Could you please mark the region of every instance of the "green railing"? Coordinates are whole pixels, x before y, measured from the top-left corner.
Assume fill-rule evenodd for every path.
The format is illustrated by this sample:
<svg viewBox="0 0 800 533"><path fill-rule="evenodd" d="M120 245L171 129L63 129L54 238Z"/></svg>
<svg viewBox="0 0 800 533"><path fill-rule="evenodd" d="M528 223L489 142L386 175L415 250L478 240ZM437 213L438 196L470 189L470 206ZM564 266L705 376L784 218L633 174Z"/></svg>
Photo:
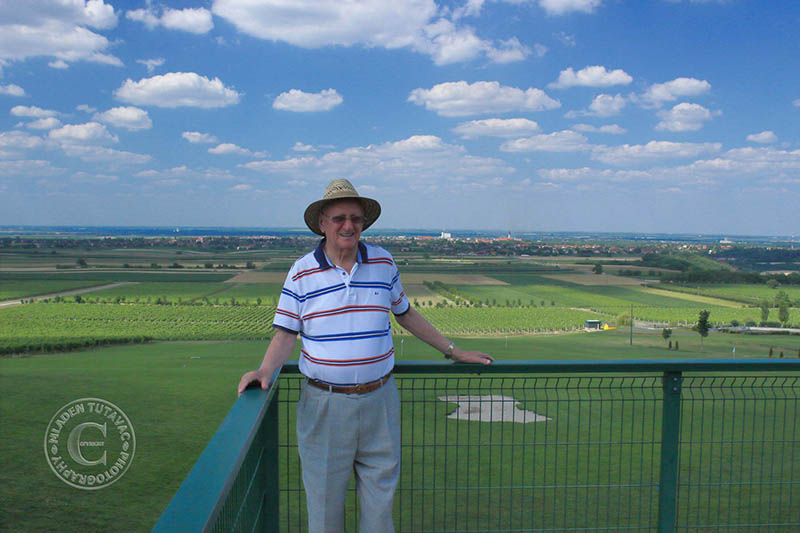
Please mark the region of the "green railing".
<svg viewBox="0 0 800 533"><path fill-rule="evenodd" d="M735 531L799 531L800 519L800 360L664 360L654 361L499 362L487 367L436 362L398 363L395 372L402 405L402 472L395 500L394 518L397 531ZM307 518L296 447L294 408L302 382L295 363L287 363L271 391L249 390L238 400L156 525L154 531L305 531ZM348 491L346 531L357 531L357 503L354 490Z"/></svg>

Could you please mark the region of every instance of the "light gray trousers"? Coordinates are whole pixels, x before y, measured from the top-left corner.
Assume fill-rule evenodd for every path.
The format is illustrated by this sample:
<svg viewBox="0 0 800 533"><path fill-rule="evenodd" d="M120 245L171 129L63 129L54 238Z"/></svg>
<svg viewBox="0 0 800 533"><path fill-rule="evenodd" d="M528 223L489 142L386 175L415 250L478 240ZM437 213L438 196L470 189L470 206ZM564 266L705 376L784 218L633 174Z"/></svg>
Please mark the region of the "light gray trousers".
<svg viewBox="0 0 800 533"><path fill-rule="evenodd" d="M342 532L344 525L345 497L351 474L355 474L360 509L359 531L363 533L393 532L392 503L400 472L400 409L398 393L393 375L383 387L369 393L348 395L323 391L304 382L297 406L297 426L298 446L307 501L310 533L327 533Z"/></svg>

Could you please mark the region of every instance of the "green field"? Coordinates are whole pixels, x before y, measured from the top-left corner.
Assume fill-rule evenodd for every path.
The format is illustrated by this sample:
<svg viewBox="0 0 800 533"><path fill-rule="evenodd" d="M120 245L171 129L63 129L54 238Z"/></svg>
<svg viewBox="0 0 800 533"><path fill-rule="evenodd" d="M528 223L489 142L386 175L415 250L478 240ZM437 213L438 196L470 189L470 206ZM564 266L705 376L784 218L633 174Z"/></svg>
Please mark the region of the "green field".
<svg viewBox="0 0 800 533"><path fill-rule="evenodd" d="M262 341L240 342L182 342L112 347L62 354L39 355L20 358L0 358L0 386L5 393L0 408L4 431L0 452L6 460L0 472L1 529L12 531L54 531L99 530L113 522L115 530L149 531L235 399L235 386L243 372L258 366L267 343ZM49 469L40 448L48 420L63 404L82 397L99 397L118 405L127 414L136 428L137 450L133 465L120 481L103 490L90 493L67 487ZM764 357L770 347L796 355L800 347L800 337L755 337L713 333L702 345L696 333L677 332L674 338L680 341L680 351L668 350L659 333L637 330L631 347L626 331L498 338L456 338L456 342L464 348L484 350L499 359L546 360L587 359L621 359L729 357L735 344L737 357ZM416 339L403 336L395 341L398 360L437 360L442 356Z"/></svg>
<svg viewBox="0 0 800 533"><path fill-rule="evenodd" d="M68 280L26 280L22 281L4 282L0 281L0 301L21 298L26 298L79 288L95 286L101 284L90 281Z"/></svg>
<svg viewBox="0 0 800 533"><path fill-rule="evenodd" d="M0 272L3 294L33 294L122 281L130 284L81 295L82 304L69 295L61 301L0 308L0 353L27 353L24 357L0 356L0 385L3 391L0 413L5 431L0 453L7 460L0 472L0 531L105 530L149 530L235 400L235 387L242 372L257 367L268 343L279 283L223 283L237 273L198 269L104 270L90 268L41 272L32 271ZM410 269L416 277L409 297L418 299L421 313L462 348L486 351L501 360L589 360L675 358L732 358L799 357L800 335L758 336L716 333L703 340L687 328L675 327L671 339L680 349L670 349L659 328L635 328L631 346L628 328L590 333L579 331L587 318L615 322L618 315L632 312L637 322L694 323L700 309L710 309L712 323L760 321L760 309L691 301L676 292L675 297L636 286L584 285L537 276L525 265L484 261L476 271L467 264L434 264L420 260ZM121 407L135 424L138 442L134 465L117 484L88 494L61 483L49 469L40 448L48 419L64 404L81 397L100 397ZM397 360L438 360L442 356L417 339L407 335L393 322ZM434 292L419 281L453 273L453 267L463 275L484 274L509 285L447 284L445 293ZM475 515L487 514L486 505L509 506L500 493L481 495L484 507L476 506ZM704 287L702 296L733 300L734 287ZM437 401L429 413L443 415L453 407ZM516 460L547 473L549 466L521 458ZM474 305L454 305L454 295L470 299ZM287 264L288 257L270 256L273 266ZM574 461L569 451L555 451L559 460ZM800 325L800 309L792 308L790 321ZM575 435L583 429L569 424L562 429ZM422 465L429 459L416 457L406 459ZM552 494L551 498L571 498L570 493ZM99 344L135 343L86 349ZM755 295L766 287L747 287ZM415 513L416 503L400 513ZM233 262L222 254L214 261ZM110 257L95 256L96 261L110 261ZM777 309L772 309L770 319L777 320ZM589 482L576 474L575 483ZM141 257L158 257L143 250ZM419 478L421 487L431 479Z"/></svg>

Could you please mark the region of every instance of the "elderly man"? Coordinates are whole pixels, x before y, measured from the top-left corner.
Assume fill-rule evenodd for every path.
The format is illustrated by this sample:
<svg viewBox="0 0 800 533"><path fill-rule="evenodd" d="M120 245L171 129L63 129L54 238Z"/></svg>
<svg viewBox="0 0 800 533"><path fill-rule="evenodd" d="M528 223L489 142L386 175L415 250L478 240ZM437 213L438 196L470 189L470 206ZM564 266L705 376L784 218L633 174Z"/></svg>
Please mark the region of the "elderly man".
<svg viewBox="0 0 800 533"><path fill-rule="evenodd" d="M377 201L360 196L348 180L333 180L327 187L322 199L307 206L304 219L311 231L324 237L314 251L297 260L289 272L274 317L275 332L259 369L244 374L239 383L239 394L254 381L267 390L272 374L291 356L298 334L303 339L299 367L305 377L297 407L298 446L307 500L310 532L327 532L343 530L345 496L351 473L354 472L360 505L360 532L393 532L391 511L394 492L399 478L400 458L399 396L392 374L394 359L389 312L393 313L400 325L454 361L489 364L493 357L480 352L461 350L441 334L411 306L402 288L399 273L390 253L382 248L360 242L361 232L373 224L382 211Z"/></svg>

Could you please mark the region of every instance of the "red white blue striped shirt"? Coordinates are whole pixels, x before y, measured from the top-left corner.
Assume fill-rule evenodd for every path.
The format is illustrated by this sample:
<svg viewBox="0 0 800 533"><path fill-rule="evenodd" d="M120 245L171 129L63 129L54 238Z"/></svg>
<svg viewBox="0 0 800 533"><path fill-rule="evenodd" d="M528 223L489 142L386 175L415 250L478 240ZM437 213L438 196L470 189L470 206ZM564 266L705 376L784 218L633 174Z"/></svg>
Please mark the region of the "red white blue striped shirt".
<svg viewBox="0 0 800 533"><path fill-rule="evenodd" d="M401 315L409 310L410 304L403 290L398 270L389 252L380 247L359 242L357 261L350 273L330 262L324 252L324 238L316 249L296 261L287 276L275 314L273 326L301 335L302 346L299 367L302 373L308 377L333 384L348 385L376 380L391 371L394 365L394 355L389 314Z"/></svg>

